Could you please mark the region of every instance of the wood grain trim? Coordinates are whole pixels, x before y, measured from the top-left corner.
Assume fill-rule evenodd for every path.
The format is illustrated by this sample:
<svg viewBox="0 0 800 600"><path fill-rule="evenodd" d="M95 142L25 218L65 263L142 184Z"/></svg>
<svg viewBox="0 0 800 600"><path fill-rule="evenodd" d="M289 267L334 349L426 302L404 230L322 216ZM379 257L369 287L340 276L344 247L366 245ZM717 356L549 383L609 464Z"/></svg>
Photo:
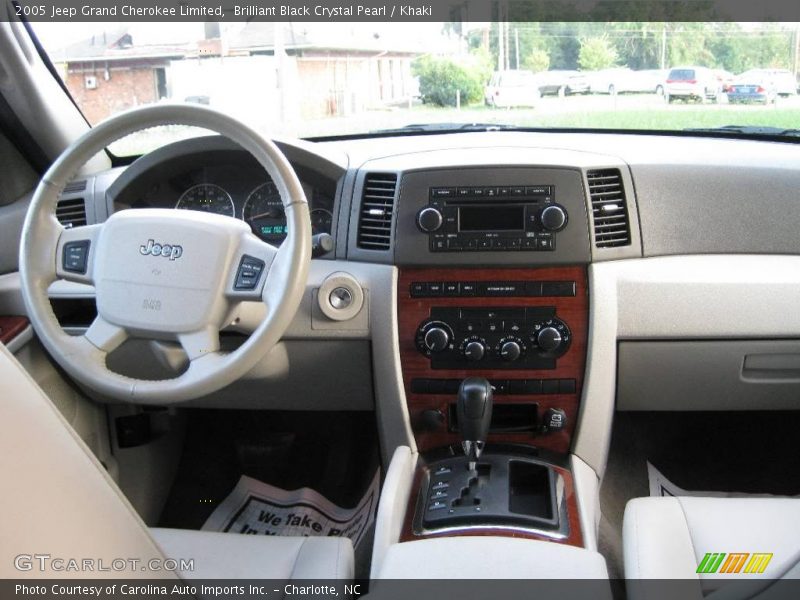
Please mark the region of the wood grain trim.
<svg viewBox="0 0 800 600"><path fill-rule="evenodd" d="M0 343L7 344L26 329L29 323L28 318L21 316L0 316Z"/></svg>
<svg viewBox="0 0 800 600"><path fill-rule="evenodd" d="M564 481L569 531L568 537L564 539L556 539L522 530L496 529L479 529L449 530L445 532L428 532L423 535L416 535L413 530L413 522L421 487L427 467L424 459L420 457L417 467L399 541L403 542L440 537L483 536L491 536L510 537L554 542L584 548L579 512L572 474L569 470L558 466L553 466L556 472L562 476Z"/></svg>
<svg viewBox="0 0 800 600"><path fill-rule="evenodd" d="M569 451L578 414L579 400L582 390L587 348L589 303L586 268L570 267L532 269L466 269L462 268L402 269L399 275L398 292L398 321L401 364L410 419L418 448L423 451L459 442L458 436L447 431L447 421L436 431L426 430L422 425L421 415L427 410L439 410L446 418L448 405L456 400L452 395L415 394L411 390L411 380L415 378L464 378L468 376L481 376L492 379L576 379L576 390L575 394L533 395L495 395L495 403L538 403L540 413L551 407L562 408L567 414L568 426L560 432L544 435L530 433L494 434L489 436L489 443L523 443L561 453ZM557 368L552 370L512 370L468 369L432 370L428 358L418 352L414 338L419 323L430 316L430 309L435 306L452 307L556 306L557 315L568 323L572 333L572 343L566 354L558 359ZM576 281L576 293L575 297L466 297L410 298L411 281Z"/></svg>

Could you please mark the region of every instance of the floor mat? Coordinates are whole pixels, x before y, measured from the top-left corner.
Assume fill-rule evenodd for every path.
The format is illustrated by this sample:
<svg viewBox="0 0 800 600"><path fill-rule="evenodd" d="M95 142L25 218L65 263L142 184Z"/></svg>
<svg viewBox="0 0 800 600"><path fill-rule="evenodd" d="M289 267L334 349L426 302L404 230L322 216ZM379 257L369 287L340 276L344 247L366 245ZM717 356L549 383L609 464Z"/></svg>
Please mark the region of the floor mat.
<svg viewBox="0 0 800 600"><path fill-rule="evenodd" d="M612 578L623 576L622 525L625 505L631 498L650 496L647 462L652 462L663 476L684 490L702 490L707 493L733 491L751 494L766 493L790 496L800 494L800 455L797 451L797 433L800 429L800 411L756 411L752 412L637 413L633 412L616 412L608 462L601 486L601 518L598 544L600 552L606 558ZM709 452L710 447L722 450Z"/></svg>
<svg viewBox="0 0 800 600"><path fill-rule="evenodd" d="M668 479L651 463L647 461L648 478L650 495L652 497L686 496L705 497L732 498L762 497L766 498L773 497L780 497L773 494L761 493L724 492L716 491L693 491L682 488L672 482Z"/></svg>
<svg viewBox="0 0 800 600"><path fill-rule="evenodd" d="M292 536L333 536L350 538L355 548L364 539L374 520L379 494L380 472L376 470L370 486L355 508L349 509L342 508L308 487L290 491L267 484L247 476L242 476L233 490L212 513L203 526L203 530L246 534Z"/></svg>
<svg viewBox="0 0 800 600"><path fill-rule="evenodd" d="M373 413L321 412L308 413L296 412L203 410L189 410L186 443L178 472L158 526L188 529L200 529L214 510L225 500L242 475L288 490L311 487L335 504L348 509L356 507L370 484L379 462L377 435Z"/></svg>

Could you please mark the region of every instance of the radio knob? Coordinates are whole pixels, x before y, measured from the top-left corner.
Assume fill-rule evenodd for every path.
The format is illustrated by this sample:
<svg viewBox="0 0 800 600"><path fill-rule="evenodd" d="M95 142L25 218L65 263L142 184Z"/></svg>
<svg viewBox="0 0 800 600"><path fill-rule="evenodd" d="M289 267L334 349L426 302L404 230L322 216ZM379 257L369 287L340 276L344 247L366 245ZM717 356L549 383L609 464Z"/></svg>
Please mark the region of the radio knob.
<svg viewBox="0 0 800 600"><path fill-rule="evenodd" d="M485 347L483 343L479 341L469 341L464 347L463 354L467 360L474 362L482 360L485 354Z"/></svg>
<svg viewBox="0 0 800 600"><path fill-rule="evenodd" d="M542 227L548 231L556 232L562 230L565 226L567 222L567 213L560 205L550 205L541 210L540 219Z"/></svg>
<svg viewBox="0 0 800 600"><path fill-rule="evenodd" d="M441 226L443 222L442 214L438 209L431 207L425 207L417 214L417 225L421 231L428 233L437 231Z"/></svg>
<svg viewBox="0 0 800 600"><path fill-rule="evenodd" d="M521 353L521 348L519 344L515 341L507 341L502 344L500 350L500 354L503 360L509 362L516 361L520 357Z"/></svg>
<svg viewBox="0 0 800 600"><path fill-rule="evenodd" d="M447 348L450 341L450 337L449 332L442 328L434 326L427 330L424 336L424 344L427 349L432 352L439 352Z"/></svg>
<svg viewBox="0 0 800 600"><path fill-rule="evenodd" d="M554 327L547 326L540 330L537 336L537 342L540 349L545 352L551 353L559 349L562 343L562 334Z"/></svg>

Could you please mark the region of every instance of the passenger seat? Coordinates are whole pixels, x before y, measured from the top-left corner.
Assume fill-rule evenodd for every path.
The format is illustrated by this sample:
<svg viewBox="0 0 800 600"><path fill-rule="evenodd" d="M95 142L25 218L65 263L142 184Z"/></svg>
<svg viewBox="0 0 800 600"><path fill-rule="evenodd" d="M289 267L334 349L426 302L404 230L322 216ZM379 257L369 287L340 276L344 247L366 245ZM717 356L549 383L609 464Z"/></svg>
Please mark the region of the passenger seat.
<svg viewBox="0 0 800 600"><path fill-rule="evenodd" d="M623 530L623 545L625 576L627 580L640 579L679 579L698 582L700 592L704 595L724 587L728 582L761 580L761 588L766 588L772 579L800 579L800 499L779 497L753 498L676 497L650 497L631 500L625 508Z"/></svg>

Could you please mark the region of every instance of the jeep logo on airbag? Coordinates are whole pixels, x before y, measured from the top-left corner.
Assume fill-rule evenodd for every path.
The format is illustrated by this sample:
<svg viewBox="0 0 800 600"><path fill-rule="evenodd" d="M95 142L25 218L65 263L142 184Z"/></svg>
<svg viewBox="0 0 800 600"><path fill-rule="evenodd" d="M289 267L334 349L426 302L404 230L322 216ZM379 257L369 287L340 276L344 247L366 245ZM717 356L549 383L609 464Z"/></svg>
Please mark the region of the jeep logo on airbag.
<svg viewBox="0 0 800 600"><path fill-rule="evenodd" d="M140 246L140 253L143 255L148 255L166 257L173 261L181 257L184 249L179 245L161 244L155 243L153 239L149 239L146 244Z"/></svg>

